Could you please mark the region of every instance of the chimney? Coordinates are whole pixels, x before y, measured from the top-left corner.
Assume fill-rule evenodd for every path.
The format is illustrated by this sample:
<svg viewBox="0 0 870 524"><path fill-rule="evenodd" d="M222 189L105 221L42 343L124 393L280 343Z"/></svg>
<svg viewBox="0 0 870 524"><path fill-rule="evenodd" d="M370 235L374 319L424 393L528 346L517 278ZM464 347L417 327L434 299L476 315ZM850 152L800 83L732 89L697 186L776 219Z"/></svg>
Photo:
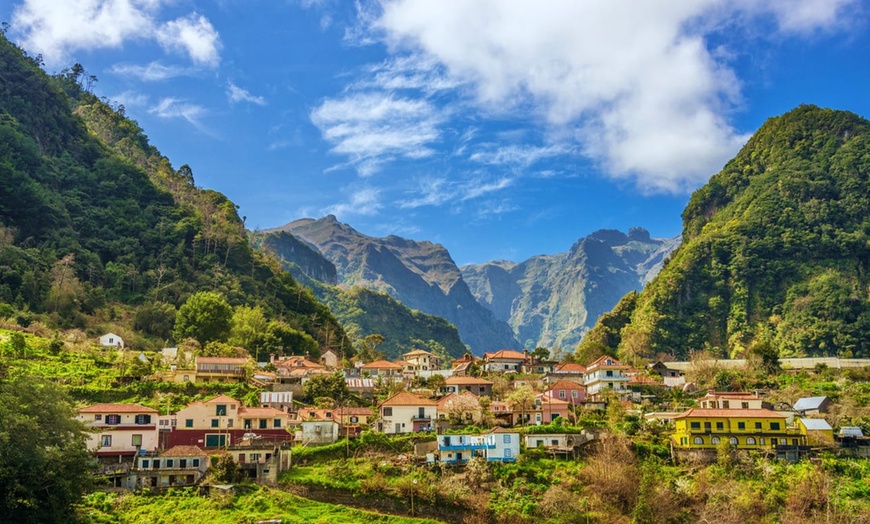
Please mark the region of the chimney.
<svg viewBox="0 0 870 524"><path fill-rule="evenodd" d="M276 356L274 352L272 353L270 353L270 363L274 364L275 362Z"/></svg>

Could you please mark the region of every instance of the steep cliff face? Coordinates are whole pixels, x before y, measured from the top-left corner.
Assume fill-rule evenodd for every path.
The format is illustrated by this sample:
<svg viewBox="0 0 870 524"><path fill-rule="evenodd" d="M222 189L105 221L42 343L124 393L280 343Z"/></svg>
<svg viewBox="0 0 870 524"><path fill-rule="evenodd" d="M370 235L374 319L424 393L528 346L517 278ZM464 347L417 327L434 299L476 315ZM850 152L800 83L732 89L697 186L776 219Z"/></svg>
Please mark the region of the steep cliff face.
<svg viewBox="0 0 870 524"><path fill-rule="evenodd" d="M285 232L280 232L270 235L254 235L255 246L273 253L278 259L283 261L286 269L298 280L305 277L330 285L337 285L338 281L336 267L323 257L315 248Z"/></svg>
<svg viewBox="0 0 870 524"><path fill-rule="evenodd" d="M519 264L501 261L462 267L462 274L474 295L500 319L509 323L520 342L526 347L536 346L573 348L601 314L610 310L627 292L640 289L661 266L662 261L678 244L678 239L651 239L646 229L634 228L627 234L613 230L598 231L576 242L567 253L533 257Z"/></svg>
<svg viewBox="0 0 870 524"><path fill-rule="evenodd" d="M617 349L624 358L647 357L665 352L683 358L691 350L706 349L724 356L738 357L748 351L775 352L782 356L870 356L870 180L870 122L854 114L809 106L802 106L779 117L769 119L736 156L703 187L696 191L683 213L683 243L664 268L638 296L628 325L606 337L609 352Z"/></svg>
<svg viewBox="0 0 870 524"><path fill-rule="evenodd" d="M419 242L395 236L376 238L362 234L330 215L320 219L304 219L295 221L282 227L260 232L265 235L288 233L315 247L336 268L338 284L345 287L359 286L385 293L400 301L408 307L445 318L456 326L464 343L478 353L486 351L518 347L508 323L499 320L475 299L462 277L461 272L443 246L426 241Z"/></svg>

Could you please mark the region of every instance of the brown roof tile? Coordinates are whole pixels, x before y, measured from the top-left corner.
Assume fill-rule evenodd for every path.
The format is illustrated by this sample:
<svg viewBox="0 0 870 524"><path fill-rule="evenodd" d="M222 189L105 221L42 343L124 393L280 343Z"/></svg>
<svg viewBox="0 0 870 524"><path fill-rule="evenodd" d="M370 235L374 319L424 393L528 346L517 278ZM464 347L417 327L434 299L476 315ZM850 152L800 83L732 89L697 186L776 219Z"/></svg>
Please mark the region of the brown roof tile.
<svg viewBox="0 0 870 524"><path fill-rule="evenodd" d="M79 413L158 413L157 410L136 404L122 404L102 403L85 407L78 410Z"/></svg>

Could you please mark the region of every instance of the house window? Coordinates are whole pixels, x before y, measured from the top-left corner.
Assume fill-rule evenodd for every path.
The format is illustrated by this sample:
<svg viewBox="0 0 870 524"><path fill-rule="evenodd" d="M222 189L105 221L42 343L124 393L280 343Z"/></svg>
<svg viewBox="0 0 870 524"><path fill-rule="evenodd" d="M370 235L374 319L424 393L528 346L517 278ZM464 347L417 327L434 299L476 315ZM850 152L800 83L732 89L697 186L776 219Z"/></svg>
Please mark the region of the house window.
<svg viewBox="0 0 870 524"><path fill-rule="evenodd" d="M771 422L770 425L770 429L773 430L780 430L780 423L778 422Z"/></svg>
<svg viewBox="0 0 870 524"><path fill-rule="evenodd" d="M281 419L274 419L273 422L273 427L276 428L280 428L281 426Z"/></svg>
<svg viewBox="0 0 870 524"><path fill-rule="evenodd" d="M760 422L756 422L755 425L755 429L759 430L762 429L762 423Z"/></svg>
<svg viewBox="0 0 870 524"><path fill-rule="evenodd" d="M704 439L701 437L696 437L693 439L693 443L697 445L701 445L704 444Z"/></svg>
<svg viewBox="0 0 870 524"><path fill-rule="evenodd" d="M227 422L227 428L232 428L233 426L233 419L228 419Z"/></svg>
<svg viewBox="0 0 870 524"><path fill-rule="evenodd" d="M716 422L716 429L719 430L723 430L724 428L724 423L722 422Z"/></svg>
<svg viewBox="0 0 870 524"><path fill-rule="evenodd" d="M741 430L745 430L745 422L738 422L738 429Z"/></svg>
<svg viewBox="0 0 870 524"><path fill-rule="evenodd" d="M332 418L332 412L328 411L325 414L325 418Z"/></svg>
<svg viewBox="0 0 870 524"><path fill-rule="evenodd" d="M185 422L185 427L188 428L192 428L193 426L193 419L186 419Z"/></svg>
<svg viewBox="0 0 870 524"><path fill-rule="evenodd" d="M729 444L733 446L737 446L739 443L738 439L736 437L733 437L729 438Z"/></svg>
<svg viewBox="0 0 870 524"><path fill-rule="evenodd" d="M112 443L112 436L110 435L103 435L101 438L101 447L111 447Z"/></svg>
<svg viewBox="0 0 870 524"><path fill-rule="evenodd" d="M259 422L259 429L267 429L267 420L265 419L260 419Z"/></svg>
<svg viewBox="0 0 870 524"><path fill-rule="evenodd" d="M764 437L760 437L759 440L759 445L763 446L764 444L765 446L765 439Z"/></svg>
<svg viewBox="0 0 870 524"><path fill-rule="evenodd" d="M507 434L503 435L503 443L508 444L512 443L511 442L511 436L510 434Z"/></svg>
<svg viewBox="0 0 870 524"><path fill-rule="evenodd" d="M358 421L358 417L354 416L351 416L350 418L350 422L353 423L357 423Z"/></svg>
<svg viewBox="0 0 870 524"><path fill-rule="evenodd" d="M121 423L121 416L117 414L113 414L109 415L106 415L106 419L105 420L106 424L113 425L117 425Z"/></svg>
<svg viewBox="0 0 870 524"><path fill-rule="evenodd" d="M700 422L690 422L690 428L694 430L700 430Z"/></svg>
<svg viewBox="0 0 870 524"><path fill-rule="evenodd" d="M189 375L183 375L183 382L189 382L190 380Z"/></svg>
<svg viewBox="0 0 870 524"><path fill-rule="evenodd" d="M250 456L250 461L252 462L256 462L260 460L260 454L258 453L252 453Z"/></svg>
<svg viewBox="0 0 870 524"><path fill-rule="evenodd" d="M227 435L223 434L206 434L205 439L205 443L206 447L211 447L226 446L226 439Z"/></svg>
<svg viewBox="0 0 870 524"><path fill-rule="evenodd" d="M742 402L741 404L741 408L744 409L749 409L749 402Z"/></svg>
<svg viewBox="0 0 870 524"><path fill-rule="evenodd" d="M140 425L149 424L151 423L151 415L139 414L141 415L136 415L135 419L135 423Z"/></svg>
<svg viewBox="0 0 870 524"><path fill-rule="evenodd" d="M153 459L152 465L153 469L159 469L160 467L160 460L155 459L154 461Z"/></svg>
<svg viewBox="0 0 870 524"><path fill-rule="evenodd" d="M132 435L132 446L137 447L141 447L142 445L142 435L140 434L136 434Z"/></svg>
<svg viewBox="0 0 870 524"><path fill-rule="evenodd" d="M187 459L180 459L179 462L179 468L183 468L181 469L187 468Z"/></svg>
<svg viewBox="0 0 870 524"><path fill-rule="evenodd" d="M141 468L144 469L148 468L151 461L146 459L141 461Z"/></svg>
<svg viewBox="0 0 870 524"><path fill-rule="evenodd" d="M756 441L754 437L747 437L746 442L747 445L755 445L756 443Z"/></svg>
<svg viewBox="0 0 870 524"><path fill-rule="evenodd" d="M613 371L611 370L607 370L606 372L606 376L609 377L613 377Z"/></svg>
<svg viewBox="0 0 870 524"><path fill-rule="evenodd" d="M94 420L97 421L101 421L102 419L102 414L95 414L94 416Z"/></svg>
<svg viewBox="0 0 870 524"><path fill-rule="evenodd" d="M572 398L576 399L577 397L578 399L578 392L577 390L573 390L572 393Z"/></svg>
<svg viewBox="0 0 870 524"><path fill-rule="evenodd" d="M716 445L720 443L720 438L718 437L712 437L711 440L711 444L712 444Z"/></svg>
<svg viewBox="0 0 870 524"><path fill-rule="evenodd" d="M211 419L211 427L214 428L218 428L219 426L219 419Z"/></svg>
<svg viewBox="0 0 870 524"><path fill-rule="evenodd" d="M388 417L393 415L393 412L392 407L384 407L383 410L383 416Z"/></svg>
<svg viewBox="0 0 870 524"><path fill-rule="evenodd" d="M166 468L172 468L174 465L174 460L172 459L167 459L166 462Z"/></svg>
<svg viewBox="0 0 870 524"><path fill-rule="evenodd" d="M192 466L195 467L199 467L199 465L200 459L196 458L192 459Z"/></svg>
<svg viewBox="0 0 870 524"><path fill-rule="evenodd" d="M722 405L724 409L728 409L730 408L730 404L729 401L725 400L722 403Z"/></svg>
<svg viewBox="0 0 870 524"><path fill-rule="evenodd" d="M227 406L224 404L218 404L220 405L216 405L216 410L215 415L218 416L226 416L227 412Z"/></svg>

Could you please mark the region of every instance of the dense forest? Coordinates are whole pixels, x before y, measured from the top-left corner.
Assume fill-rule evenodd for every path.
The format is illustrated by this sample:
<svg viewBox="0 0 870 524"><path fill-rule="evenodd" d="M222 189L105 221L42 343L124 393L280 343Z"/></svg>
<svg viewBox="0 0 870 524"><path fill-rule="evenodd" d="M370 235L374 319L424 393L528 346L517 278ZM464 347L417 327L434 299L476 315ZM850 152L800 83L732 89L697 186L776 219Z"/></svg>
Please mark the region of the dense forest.
<svg viewBox="0 0 870 524"><path fill-rule="evenodd" d="M596 344L599 351L616 352L626 358L668 355L683 358L693 351L704 350L721 357L740 357L748 352L773 353L783 356L813 356L870 357L870 278L868 272L870 257L870 122L854 114L804 105L784 115L768 120L724 169L694 193L683 214L683 243L660 273L636 298L621 303L612 314L603 316L580 349L586 353Z"/></svg>
<svg viewBox="0 0 870 524"><path fill-rule="evenodd" d="M88 91L95 79L80 64L49 77L41 68L40 57L30 57L4 37L0 37L0 319L11 318L23 326L36 321L52 327L116 331L138 346L148 349L171 343L176 311L196 292L208 290L219 295L233 307L245 306L263 312L272 333L288 340L285 350L294 351L289 341L312 337L321 348L350 349L350 341L330 311L267 255L252 248L236 205L222 194L196 187L191 167L184 165L177 169L151 145L139 126L125 115L124 106L114 106Z"/></svg>

